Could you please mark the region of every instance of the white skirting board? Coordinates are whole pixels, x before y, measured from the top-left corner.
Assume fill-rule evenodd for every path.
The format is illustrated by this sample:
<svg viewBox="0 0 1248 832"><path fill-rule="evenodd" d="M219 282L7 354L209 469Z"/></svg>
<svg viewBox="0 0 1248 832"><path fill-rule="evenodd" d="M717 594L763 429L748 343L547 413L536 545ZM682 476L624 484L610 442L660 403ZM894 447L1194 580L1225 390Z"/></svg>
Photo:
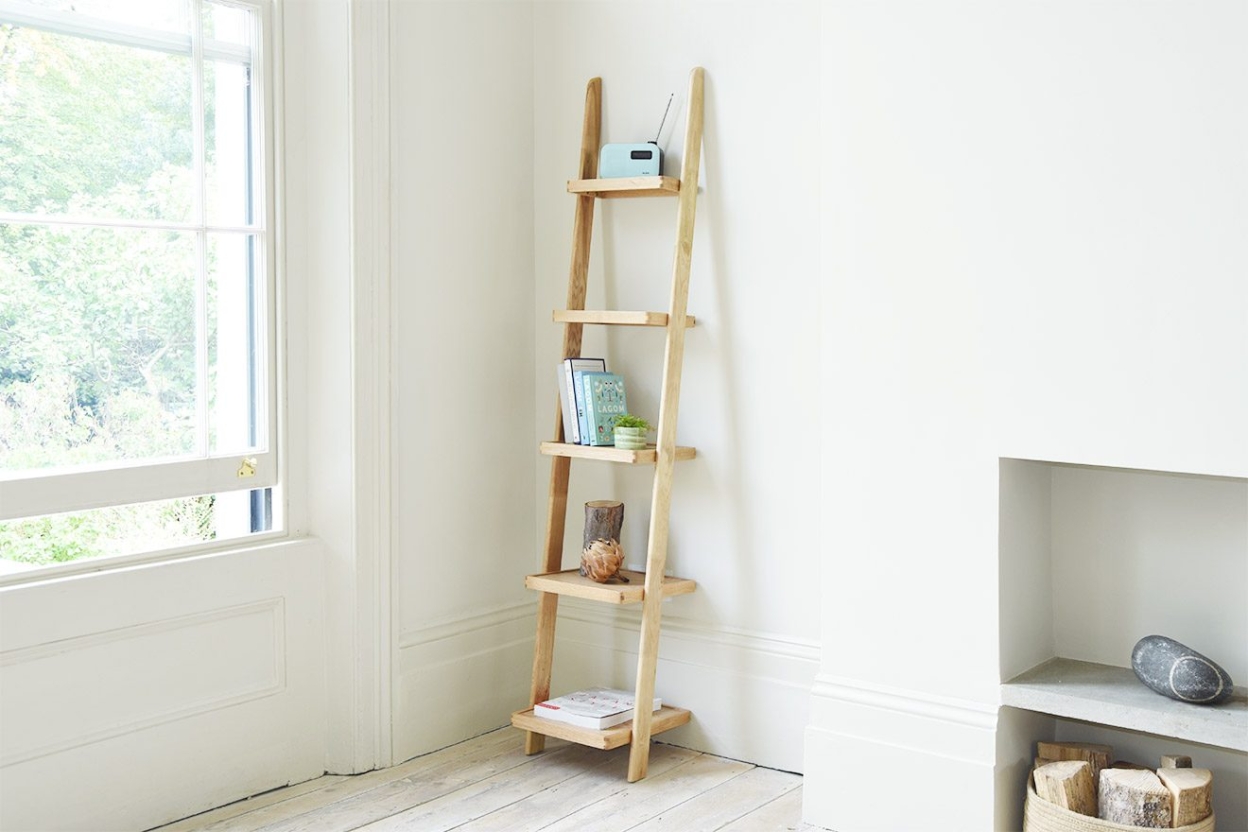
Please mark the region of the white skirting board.
<svg viewBox="0 0 1248 832"><path fill-rule="evenodd" d="M528 705L534 635L536 605L528 601L449 621L433 623L404 635L400 640L395 696L394 735L395 762L401 762L508 724L512 712Z"/></svg>
<svg viewBox="0 0 1248 832"><path fill-rule="evenodd" d="M919 828L933 832L997 829L994 808L997 706L820 675L814 684L811 707L811 721L806 733L804 821L842 832L867 832Z"/></svg>
<svg viewBox="0 0 1248 832"><path fill-rule="evenodd" d="M819 668L820 648L813 640L715 627L665 614L655 690L665 703L693 711L690 724L663 734L660 741L787 771L803 771L803 733L807 722L811 686ZM556 636L556 662L552 690L553 694L591 685L633 686L636 674L638 617L634 610L611 610L598 605L561 601L560 621Z"/></svg>
<svg viewBox="0 0 1248 832"><path fill-rule="evenodd" d="M661 741L782 770L801 772L803 761L802 746L812 683L819 666L819 647L812 641L715 628L666 617L655 692L668 703L694 711L691 724L663 734ZM534 603L525 602L450 621L435 623L405 634L400 640L395 702L395 759L399 762L507 724L512 712L527 706L535 625ZM635 680L639 618L635 609L615 610L566 598L561 600L552 695L596 684L631 688Z"/></svg>

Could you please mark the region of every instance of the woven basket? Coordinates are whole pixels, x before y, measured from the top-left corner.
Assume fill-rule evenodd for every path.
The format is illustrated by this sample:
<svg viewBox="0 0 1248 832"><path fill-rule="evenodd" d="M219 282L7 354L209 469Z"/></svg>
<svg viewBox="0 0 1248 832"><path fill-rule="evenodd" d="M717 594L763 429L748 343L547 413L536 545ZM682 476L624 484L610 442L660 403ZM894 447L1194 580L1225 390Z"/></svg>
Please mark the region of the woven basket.
<svg viewBox="0 0 1248 832"><path fill-rule="evenodd" d="M1073 812L1038 798L1033 785L1029 784L1025 807L1023 828L1024 832L1140 832L1141 827L1124 825L1107 821ZM1207 818L1195 824L1179 827L1171 832L1215 832L1215 818L1211 813Z"/></svg>

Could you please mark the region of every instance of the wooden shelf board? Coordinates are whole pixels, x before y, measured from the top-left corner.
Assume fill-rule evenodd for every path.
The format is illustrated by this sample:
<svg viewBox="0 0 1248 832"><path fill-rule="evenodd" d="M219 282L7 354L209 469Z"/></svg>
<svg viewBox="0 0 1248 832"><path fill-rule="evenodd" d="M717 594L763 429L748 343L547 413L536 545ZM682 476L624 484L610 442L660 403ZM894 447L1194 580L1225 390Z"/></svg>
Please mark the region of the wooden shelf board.
<svg viewBox="0 0 1248 832"><path fill-rule="evenodd" d="M1131 669L1056 657L1002 684L1002 704L1056 716L1076 719L1244 752L1248 752L1248 688L1236 686L1233 699L1221 705L1198 705L1176 701L1155 693L1140 682Z"/></svg>
<svg viewBox="0 0 1248 832"><path fill-rule="evenodd" d="M668 196L678 196L680 191L680 180L674 177L662 176L569 180L567 184L567 192L580 195L589 195L599 198L622 198Z"/></svg>
<svg viewBox="0 0 1248 832"><path fill-rule="evenodd" d="M580 575L578 569L531 575L525 578L525 587L537 591L548 592L611 604L626 604L642 602L644 595L645 573L626 570L621 570L621 574L629 578L629 583L618 583L602 584ZM665 576L663 584L663 597L692 593L696 588L695 580Z"/></svg>
<svg viewBox="0 0 1248 832"><path fill-rule="evenodd" d="M609 750L629 744L632 738L632 721L603 730L588 729L534 716L533 708L513 713L511 723L514 727L604 750ZM652 736L687 723L691 720L691 711L665 705L653 715L651 732Z"/></svg>
<svg viewBox="0 0 1248 832"><path fill-rule="evenodd" d="M669 313L644 311L584 310L568 310L558 309L553 311L552 318L555 323L574 323L604 325L658 327L666 327L668 323ZM696 317L686 314L686 328L696 327Z"/></svg>
<svg viewBox="0 0 1248 832"><path fill-rule="evenodd" d="M587 446L574 444L553 442L541 442L539 449L542 454L550 456L561 456L629 464L654 464L657 460L657 451L654 445L650 445L644 450L624 450L609 446ZM696 456L696 448L678 446L675 450L675 461L693 460Z"/></svg>

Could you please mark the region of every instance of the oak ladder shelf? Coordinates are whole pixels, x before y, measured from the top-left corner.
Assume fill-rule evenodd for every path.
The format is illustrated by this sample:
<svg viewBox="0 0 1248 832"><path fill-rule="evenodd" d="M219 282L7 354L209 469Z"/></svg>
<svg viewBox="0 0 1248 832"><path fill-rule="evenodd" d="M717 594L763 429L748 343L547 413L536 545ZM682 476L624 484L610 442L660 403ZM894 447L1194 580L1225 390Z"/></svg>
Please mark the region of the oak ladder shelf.
<svg viewBox="0 0 1248 832"><path fill-rule="evenodd" d="M681 374L686 330L696 323L686 312L703 126L703 69L695 66L690 75L686 127L680 179L664 176L596 179L601 133L601 78L592 78L587 86L578 179L569 181L566 190L576 196L572 253L566 309L553 311L553 321L564 325L563 358L579 357L584 325L661 327L666 339L656 445L637 451L565 443L561 406L556 402L555 441L541 443L539 452L552 457L543 573L526 577L526 587L540 593L529 708L512 714L511 724L526 731L526 754L542 752L547 735L605 750L630 745L628 782L646 777L652 735L689 723L690 711L665 704L657 713L644 706L635 709L632 721L604 730L589 730L534 716L533 705L550 698L558 598L563 595L614 605L640 603L642 611L634 702L647 704L653 702L663 598L694 592L695 581L665 576L673 463L695 458L695 449L675 445ZM645 573L624 571L628 584L599 584L562 567L570 469L573 459L655 466ZM677 201L676 241L668 312L584 310L595 199L675 197Z"/></svg>

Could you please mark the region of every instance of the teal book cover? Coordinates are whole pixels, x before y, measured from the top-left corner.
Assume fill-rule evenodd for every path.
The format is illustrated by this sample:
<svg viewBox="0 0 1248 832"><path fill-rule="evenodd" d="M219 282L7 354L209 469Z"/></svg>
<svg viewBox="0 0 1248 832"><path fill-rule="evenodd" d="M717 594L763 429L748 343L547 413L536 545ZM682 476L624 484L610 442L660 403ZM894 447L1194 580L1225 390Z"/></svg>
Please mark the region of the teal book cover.
<svg viewBox="0 0 1248 832"><path fill-rule="evenodd" d="M616 419L627 412L625 382L621 375L608 372L587 372L582 375L582 388L585 402L587 435L588 441L582 443L597 446L614 446L613 430Z"/></svg>

